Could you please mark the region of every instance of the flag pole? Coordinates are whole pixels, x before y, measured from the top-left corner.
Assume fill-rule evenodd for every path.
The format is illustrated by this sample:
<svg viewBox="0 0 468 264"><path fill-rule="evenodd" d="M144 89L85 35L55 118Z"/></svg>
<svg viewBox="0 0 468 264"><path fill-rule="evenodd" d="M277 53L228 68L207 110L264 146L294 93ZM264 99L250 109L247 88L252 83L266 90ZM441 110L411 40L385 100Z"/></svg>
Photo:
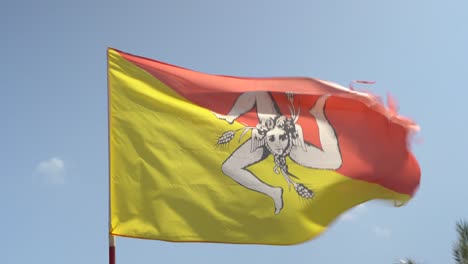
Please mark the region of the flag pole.
<svg viewBox="0 0 468 264"><path fill-rule="evenodd" d="M110 48L106 49L107 72L107 108L108 114L107 112L108 122L108 170L109 176L108 174L109 180L108 184L109 190L108 188L109 193L108 200L109 211L108 220L108 228L109 250L109 264L116 264L115 257L115 240L114 236L110 233L111 227L111 171L111 161L110 152L111 154L110 147L111 149L110 142L110 132L111 124L110 126L111 119L110 114L111 112L110 107L110 99L109 68L109 52Z"/></svg>
<svg viewBox="0 0 468 264"><path fill-rule="evenodd" d="M109 264L115 264L115 239L113 235L109 234Z"/></svg>

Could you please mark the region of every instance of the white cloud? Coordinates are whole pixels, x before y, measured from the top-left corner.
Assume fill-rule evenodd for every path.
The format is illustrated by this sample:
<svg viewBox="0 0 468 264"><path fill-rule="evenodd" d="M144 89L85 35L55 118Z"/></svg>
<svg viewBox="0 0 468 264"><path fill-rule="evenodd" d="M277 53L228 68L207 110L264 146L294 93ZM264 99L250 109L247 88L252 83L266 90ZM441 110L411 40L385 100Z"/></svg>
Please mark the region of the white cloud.
<svg viewBox="0 0 468 264"><path fill-rule="evenodd" d="M351 213L352 212L349 212L342 214L340 217L341 220L348 221L354 220L356 218L355 214Z"/></svg>
<svg viewBox="0 0 468 264"><path fill-rule="evenodd" d="M357 206L345 213L340 216L340 219L346 221L351 221L355 220L360 217L367 211L367 206L366 208L365 204L360 204Z"/></svg>
<svg viewBox="0 0 468 264"><path fill-rule="evenodd" d="M373 227L372 231L377 237L382 238L389 238L391 234L391 230L387 228L379 226L374 226L374 229Z"/></svg>
<svg viewBox="0 0 468 264"><path fill-rule="evenodd" d="M42 161L41 161L36 168L36 172L43 177L43 178L46 183L55 184L64 184L65 182L65 164L63 160L57 157L54 157L48 160Z"/></svg>

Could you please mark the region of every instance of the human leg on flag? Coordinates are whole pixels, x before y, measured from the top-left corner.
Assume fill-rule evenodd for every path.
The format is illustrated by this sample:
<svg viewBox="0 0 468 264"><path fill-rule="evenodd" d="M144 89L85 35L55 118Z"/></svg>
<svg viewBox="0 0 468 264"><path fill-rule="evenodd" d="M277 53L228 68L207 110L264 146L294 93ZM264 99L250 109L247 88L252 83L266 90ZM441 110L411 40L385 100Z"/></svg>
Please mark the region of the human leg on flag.
<svg viewBox="0 0 468 264"><path fill-rule="evenodd" d="M218 118L226 121L231 124L240 116L248 112L256 106L257 113L259 120L263 120L263 119L281 115L279 110L270 93L266 92L247 92L240 95L236 100L233 106L227 115L217 114L219 113L214 113Z"/></svg>
<svg viewBox="0 0 468 264"><path fill-rule="evenodd" d="M297 147L291 149L291 151L289 155L292 160L301 165L307 167L321 169L327 169L336 170L341 166L342 160L338 140L334 129L328 120L325 114L325 104L329 96L324 95L318 98L314 106L310 109L309 113L314 116L317 123L321 148L321 149L309 143L305 142L305 149Z"/></svg>
<svg viewBox="0 0 468 264"><path fill-rule="evenodd" d="M275 214L278 214L281 210L283 206L282 195L282 188L270 186L262 181L258 178L245 167L259 162L265 159L269 154L267 150L262 146L251 152L250 143L251 139L249 139L229 156L227 160L222 164L222 172L238 183L247 188L264 194L272 198L275 206Z"/></svg>

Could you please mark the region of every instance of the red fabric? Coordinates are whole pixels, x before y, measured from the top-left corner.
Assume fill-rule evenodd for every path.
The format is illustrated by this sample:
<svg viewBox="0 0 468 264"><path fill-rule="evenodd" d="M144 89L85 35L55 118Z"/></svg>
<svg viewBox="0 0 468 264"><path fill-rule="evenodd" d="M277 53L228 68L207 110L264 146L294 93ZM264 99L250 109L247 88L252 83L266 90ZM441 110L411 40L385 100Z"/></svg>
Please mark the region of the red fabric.
<svg viewBox="0 0 468 264"><path fill-rule="evenodd" d="M357 92L334 84L311 78L243 78L211 75L193 71L164 63L132 55L118 51L124 58L151 74L156 78L190 101L218 113L227 114L237 98L241 93L249 91L267 91L271 92L282 113L286 115L290 112L285 92L293 92L295 105L300 107L301 115L298 121L304 132L304 140L320 147L317 125L314 119L308 112L320 95L331 94L326 104L325 113L337 134L343 161L342 166L336 171L351 178L379 184L394 191L405 194L413 195L419 186L420 178L420 168L415 158L408 148L408 140L409 134L417 126L406 118L398 116L394 108L388 109L372 95ZM254 126L259 122L254 109L249 113L236 120L249 126Z"/></svg>

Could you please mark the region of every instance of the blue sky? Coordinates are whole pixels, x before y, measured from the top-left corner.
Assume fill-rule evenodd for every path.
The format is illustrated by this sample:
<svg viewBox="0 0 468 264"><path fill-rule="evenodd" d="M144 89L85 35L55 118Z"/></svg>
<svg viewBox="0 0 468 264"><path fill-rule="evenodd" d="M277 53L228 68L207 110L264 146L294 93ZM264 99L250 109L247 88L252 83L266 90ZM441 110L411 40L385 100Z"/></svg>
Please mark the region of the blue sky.
<svg viewBox="0 0 468 264"><path fill-rule="evenodd" d="M416 120L422 128L412 147L422 167L422 182L416 197L404 208L395 208L379 202L367 203L348 212L317 239L294 247L170 243L144 240L117 238L117 263L286 263L299 261L303 263L395 263L398 259L410 256L424 263L451 263L451 246L456 237L454 225L458 219L467 219L468 184L466 154L468 128L466 114L466 78L468 66L468 2L464 0L433 1L429 0L279 1L222 1L218 0L128 1L50 1L3 1L0 11L0 45L3 61L0 65L0 115L1 169L0 198L2 237L0 241L0 263L107 263L108 187L106 77L106 48L110 47L208 73L244 76L309 76L337 82L346 86L353 80L375 80L375 85L363 88L383 96L390 93L399 100L401 114Z"/></svg>

